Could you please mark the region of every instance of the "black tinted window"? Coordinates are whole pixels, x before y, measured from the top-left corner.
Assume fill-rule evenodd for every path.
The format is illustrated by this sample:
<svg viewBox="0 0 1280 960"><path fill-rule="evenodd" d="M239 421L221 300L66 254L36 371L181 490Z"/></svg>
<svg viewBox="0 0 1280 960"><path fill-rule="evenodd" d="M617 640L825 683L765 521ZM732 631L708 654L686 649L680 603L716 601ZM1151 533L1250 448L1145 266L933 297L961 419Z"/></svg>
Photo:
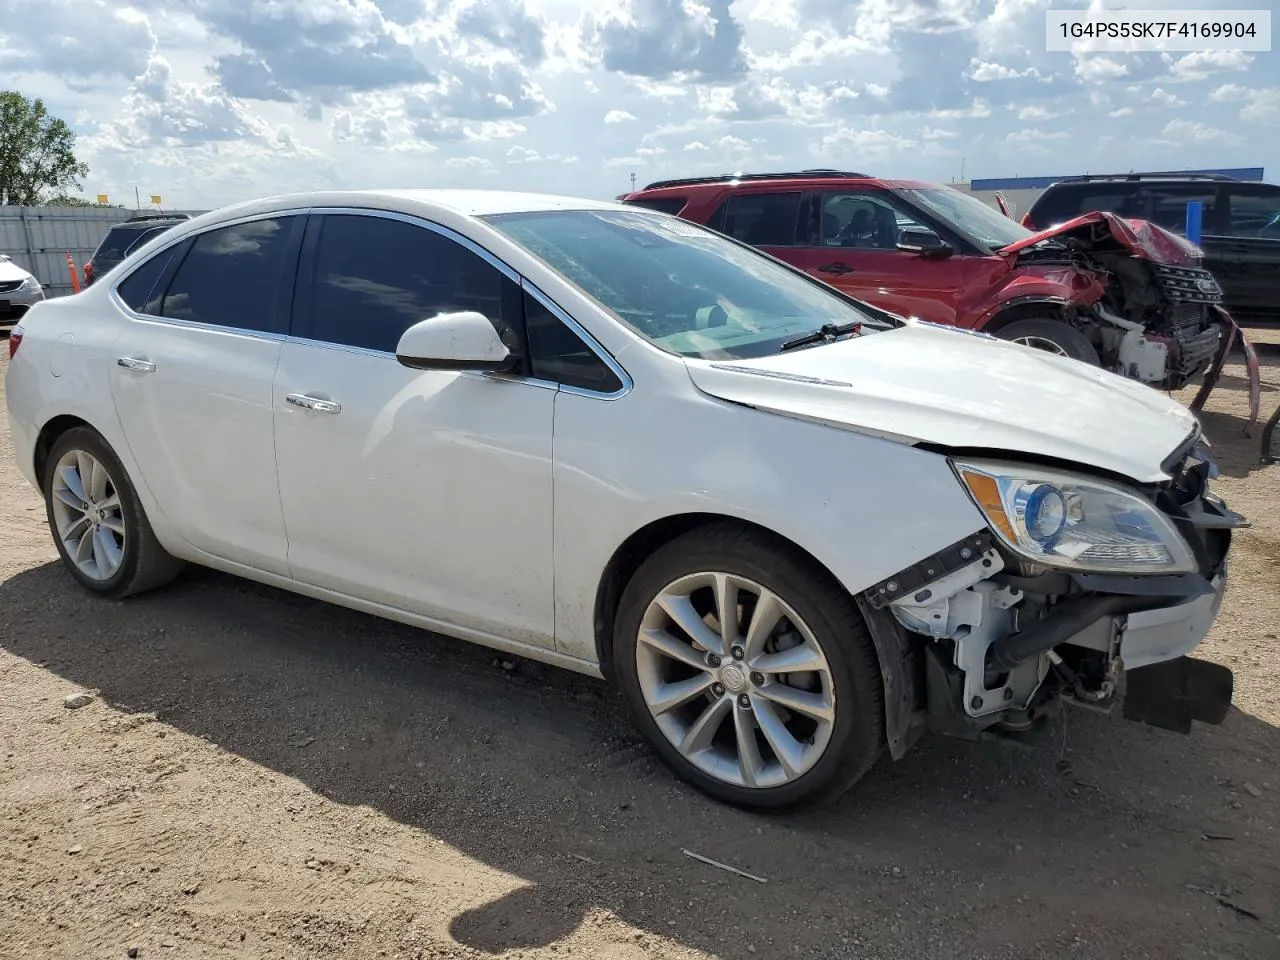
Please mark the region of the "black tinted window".
<svg viewBox="0 0 1280 960"><path fill-rule="evenodd" d="M1226 233L1230 236L1245 238L1258 238L1280 240L1280 189L1275 191L1241 192L1233 191L1229 198L1229 219Z"/></svg>
<svg viewBox="0 0 1280 960"><path fill-rule="evenodd" d="M742 242L757 246L793 246L797 241L803 193L746 194L731 196L714 215L711 222L713 228Z"/></svg>
<svg viewBox="0 0 1280 960"><path fill-rule="evenodd" d="M161 315L171 318L256 331L276 330L276 312L294 217L257 220L209 231L197 236L163 297Z"/></svg>
<svg viewBox="0 0 1280 960"><path fill-rule="evenodd" d="M604 393L611 393L622 388L623 384L609 366L570 328L534 297L524 294L524 313L529 345L530 373L535 378Z"/></svg>
<svg viewBox="0 0 1280 960"><path fill-rule="evenodd" d="M1212 232L1211 225L1216 222L1215 206L1216 200L1216 188L1166 186L1150 185L1142 188L1148 204L1145 218L1171 231L1186 232L1186 207L1189 202L1198 201L1203 204L1203 223L1205 232Z"/></svg>
<svg viewBox="0 0 1280 960"><path fill-rule="evenodd" d="M133 310L140 313L155 313L159 307L159 292L155 288L176 252L171 248L152 257L146 261L121 282L117 288L118 295Z"/></svg>
<svg viewBox="0 0 1280 960"><path fill-rule="evenodd" d="M169 227L157 227L146 231L142 231L130 242L126 251L126 255L130 254L139 249L155 237L166 231Z"/></svg>
<svg viewBox="0 0 1280 960"><path fill-rule="evenodd" d="M94 260L122 260L126 250L132 245L141 232L133 227L116 226L111 228L96 249L93 255Z"/></svg>
<svg viewBox="0 0 1280 960"><path fill-rule="evenodd" d="M520 302L518 286L478 255L452 239L421 226L382 217L351 215L328 215L321 224L305 335L314 339L393 353L401 335L409 326L442 313L470 310L490 318L512 352L521 352L518 331Z"/></svg>
<svg viewBox="0 0 1280 960"><path fill-rule="evenodd" d="M628 204L674 215L678 214L686 204L687 199L683 197L670 198L666 197L663 198L642 198L626 201Z"/></svg>

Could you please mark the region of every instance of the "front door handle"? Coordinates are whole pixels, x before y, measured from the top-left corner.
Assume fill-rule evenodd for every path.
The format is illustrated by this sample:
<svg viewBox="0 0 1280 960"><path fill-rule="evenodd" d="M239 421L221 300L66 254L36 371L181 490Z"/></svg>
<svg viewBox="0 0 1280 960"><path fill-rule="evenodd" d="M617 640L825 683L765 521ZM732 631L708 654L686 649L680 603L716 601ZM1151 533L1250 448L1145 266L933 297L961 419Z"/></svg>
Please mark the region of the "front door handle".
<svg viewBox="0 0 1280 960"><path fill-rule="evenodd" d="M816 268L820 272L841 275L853 272L853 268L849 267L841 262L822 265Z"/></svg>
<svg viewBox="0 0 1280 960"><path fill-rule="evenodd" d="M119 357L117 361L118 366L138 372L148 373L156 371L156 364L150 361L128 357Z"/></svg>
<svg viewBox="0 0 1280 960"><path fill-rule="evenodd" d="M323 413L336 414L340 412L342 408L340 403L310 396L305 394L289 394L285 397L287 402L299 407Z"/></svg>

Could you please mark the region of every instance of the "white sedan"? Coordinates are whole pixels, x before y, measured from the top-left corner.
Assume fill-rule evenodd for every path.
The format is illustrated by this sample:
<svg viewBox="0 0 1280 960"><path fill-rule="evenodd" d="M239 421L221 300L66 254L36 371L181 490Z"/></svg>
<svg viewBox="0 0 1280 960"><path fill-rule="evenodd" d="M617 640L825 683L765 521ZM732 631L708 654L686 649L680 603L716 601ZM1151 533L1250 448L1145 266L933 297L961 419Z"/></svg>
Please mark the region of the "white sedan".
<svg viewBox="0 0 1280 960"><path fill-rule="evenodd" d="M1061 357L882 313L715 232L656 212L585 200L485 191L358 191L282 196L215 211L165 232L78 296L37 304L11 337L6 400L20 470L44 494L52 536L69 573L87 589L115 599L165 584L190 562L614 681L637 727L676 773L733 804L775 808L839 796L885 751L899 758L925 729L966 737L1025 730L1063 702L1111 706L1126 679L1125 715L1177 730L1223 719L1231 694L1231 673L1185 656L1205 637L1222 599L1231 529L1243 522L1208 489L1211 470L1194 416L1158 391Z"/></svg>

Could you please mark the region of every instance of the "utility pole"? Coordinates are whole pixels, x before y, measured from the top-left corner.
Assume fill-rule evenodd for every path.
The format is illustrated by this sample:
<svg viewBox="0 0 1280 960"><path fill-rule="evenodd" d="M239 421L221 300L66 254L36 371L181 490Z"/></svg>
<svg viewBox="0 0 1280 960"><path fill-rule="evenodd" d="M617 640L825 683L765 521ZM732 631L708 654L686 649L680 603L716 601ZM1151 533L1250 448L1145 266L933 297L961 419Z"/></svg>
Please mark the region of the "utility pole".
<svg viewBox="0 0 1280 960"><path fill-rule="evenodd" d="M634 192L636 188L636 175L634 171L630 173L631 192Z"/></svg>
<svg viewBox="0 0 1280 960"><path fill-rule="evenodd" d="M140 212L141 208L140 199L139 188L135 184L135 213Z"/></svg>

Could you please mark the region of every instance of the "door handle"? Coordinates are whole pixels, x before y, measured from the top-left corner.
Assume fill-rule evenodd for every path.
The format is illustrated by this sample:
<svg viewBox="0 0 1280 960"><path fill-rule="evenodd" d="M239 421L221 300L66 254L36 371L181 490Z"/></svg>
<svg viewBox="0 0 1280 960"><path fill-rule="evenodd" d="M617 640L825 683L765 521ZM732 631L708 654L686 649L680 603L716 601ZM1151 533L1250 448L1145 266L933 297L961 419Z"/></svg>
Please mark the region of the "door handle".
<svg viewBox="0 0 1280 960"><path fill-rule="evenodd" d="M336 414L340 412L342 408L340 403L310 396L305 394L289 394L285 397L287 402L299 407L323 413Z"/></svg>
<svg viewBox="0 0 1280 960"><path fill-rule="evenodd" d="M837 262L822 265L816 268L820 272L840 275L854 272L852 268L842 263Z"/></svg>
<svg viewBox="0 0 1280 960"><path fill-rule="evenodd" d="M156 364L150 361L128 357L119 357L117 361L117 366L138 372L148 373L156 371Z"/></svg>

